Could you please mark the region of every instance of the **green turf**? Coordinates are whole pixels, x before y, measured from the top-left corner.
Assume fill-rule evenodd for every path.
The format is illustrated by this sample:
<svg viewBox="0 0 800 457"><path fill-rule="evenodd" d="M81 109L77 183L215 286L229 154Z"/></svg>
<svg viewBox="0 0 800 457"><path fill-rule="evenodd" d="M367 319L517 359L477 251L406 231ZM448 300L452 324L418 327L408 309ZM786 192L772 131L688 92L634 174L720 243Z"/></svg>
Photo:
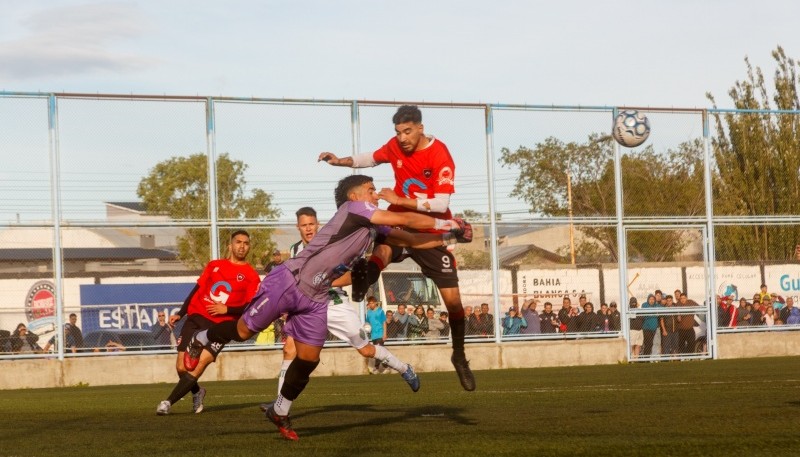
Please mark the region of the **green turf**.
<svg viewBox="0 0 800 457"><path fill-rule="evenodd" d="M735 360L652 363L607 366L483 371L476 372L478 391L462 392L454 373L421 373L422 390L414 395L397 375L314 378L293 408L294 425L300 436L300 442L283 442L275 428L265 421L255 405L274 396L275 380L207 383L206 412L192 415L190 399L175 404L171 416L155 416L156 403L168 395L171 384L0 391L0 456L271 456L504 456L757 456L800 455L800 357Z"/></svg>

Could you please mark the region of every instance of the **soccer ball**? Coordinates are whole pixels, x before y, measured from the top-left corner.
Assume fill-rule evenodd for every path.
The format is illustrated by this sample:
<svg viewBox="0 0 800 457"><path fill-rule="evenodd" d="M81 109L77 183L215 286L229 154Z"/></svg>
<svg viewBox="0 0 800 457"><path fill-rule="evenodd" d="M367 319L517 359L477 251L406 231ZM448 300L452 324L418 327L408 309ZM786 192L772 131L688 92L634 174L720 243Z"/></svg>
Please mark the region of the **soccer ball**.
<svg viewBox="0 0 800 457"><path fill-rule="evenodd" d="M634 147L641 145L648 137L650 133L650 123L648 119L644 114L634 110L625 110L618 113L614 121L612 128L612 136L621 146Z"/></svg>

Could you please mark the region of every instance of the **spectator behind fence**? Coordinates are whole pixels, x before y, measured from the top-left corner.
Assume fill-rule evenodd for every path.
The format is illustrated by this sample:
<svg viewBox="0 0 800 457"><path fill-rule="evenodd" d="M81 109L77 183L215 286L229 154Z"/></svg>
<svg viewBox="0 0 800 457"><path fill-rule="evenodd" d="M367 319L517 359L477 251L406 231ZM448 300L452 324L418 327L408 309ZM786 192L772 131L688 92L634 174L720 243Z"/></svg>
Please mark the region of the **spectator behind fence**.
<svg viewBox="0 0 800 457"><path fill-rule="evenodd" d="M617 303L612 301L609 306L610 324L609 331L621 331L621 315L618 309Z"/></svg>
<svg viewBox="0 0 800 457"><path fill-rule="evenodd" d="M69 315L69 322L65 323L64 326L65 350L73 353L77 353L79 348L83 347L83 337L80 329L77 325L77 316L74 312ZM42 352L49 352L51 348L55 346L56 338L55 334L47 343Z"/></svg>
<svg viewBox="0 0 800 457"><path fill-rule="evenodd" d="M29 331L24 323L19 323L11 338L11 346L12 352L19 353L38 353L42 352L42 348L37 344L39 336Z"/></svg>
<svg viewBox="0 0 800 457"><path fill-rule="evenodd" d="M439 319L443 324L443 328L441 331L441 337L446 338L450 337L450 331L449 316L447 311L441 311L439 315Z"/></svg>
<svg viewBox="0 0 800 457"><path fill-rule="evenodd" d="M594 332L598 332L602 330L601 324L598 316L594 311L594 305L590 302L586 302L583 306L584 312L578 315L574 318L574 325L575 331L583 333Z"/></svg>
<svg viewBox="0 0 800 457"><path fill-rule="evenodd" d="M428 330L426 333L426 338L431 339L439 339L441 336L441 331L443 330L444 326L440 319L435 315L434 309L429 307L426 311L426 318L428 322Z"/></svg>
<svg viewBox="0 0 800 457"><path fill-rule="evenodd" d="M156 343L156 348L161 349L168 349L172 347L172 338L173 340L172 328L167 323L165 313L164 311L159 311L157 317L157 322L150 328Z"/></svg>
<svg viewBox="0 0 800 457"><path fill-rule="evenodd" d="M774 308L770 307L769 306L766 310L765 314L761 315L761 322L765 325L771 327L775 325L775 312Z"/></svg>
<svg viewBox="0 0 800 457"><path fill-rule="evenodd" d="M546 334L557 333L559 326L558 316L553 312L552 307L553 306L551 302L545 302L543 312L539 315L540 327L541 333Z"/></svg>
<svg viewBox="0 0 800 457"><path fill-rule="evenodd" d="M643 344L643 332L644 316L638 316L630 318L630 339L629 343L631 346L632 359L637 359L641 352ZM629 301L629 309L634 309L638 308L638 302L635 297L631 297Z"/></svg>
<svg viewBox="0 0 800 457"><path fill-rule="evenodd" d="M480 309L476 309L474 314L475 318L475 326L480 336L488 338L494 336L494 316L489 313L489 307L488 303L481 303Z"/></svg>
<svg viewBox="0 0 800 457"><path fill-rule="evenodd" d="M537 308L539 301L535 299L531 299L523 304L522 315L528 326L522 329L521 333L526 334L537 334L541 333L541 324Z"/></svg>
<svg viewBox="0 0 800 457"><path fill-rule="evenodd" d="M559 331L563 333L567 332L572 316L572 309L570 297L564 296L562 300L562 308L558 311Z"/></svg>
<svg viewBox="0 0 800 457"><path fill-rule="evenodd" d="M410 315L407 311L407 305L402 303L397 305L397 312L394 316L394 318L399 324L399 330L396 337L404 340L407 336L408 327Z"/></svg>
<svg viewBox="0 0 800 457"><path fill-rule="evenodd" d="M659 316L651 315L649 316L645 316L642 328L644 342L643 340L641 355L651 355L654 341L654 338L659 326ZM649 308L662 307L657 302L656 294L649 294L646 302L642 304L642 309Z"/></svg>
<svg viewBox="0 0 800 457"><path fill-rule="evenodd" d="M668 315L660 316L659 325L661 333L661 354L671 355L677 353L678 341L679 338L678 333L679 326L678 325L677 315ZM672 295L667 295L664 300L665 307L673 307L674 305Z"/></svg>
<svg viewBox="0 0 800 457"><path fill-rule="evenodd" d="M413 315L409 317L408 332L408 339L412 340L424 338L428 330L428 321L424 309L421 305L417 305L414 309Z"/></svg>
<svg viewBox="0 0 800 457"><path fill-rule="evenodd" d="M504 335L515 335L520 334L522 328L527 327L527 322L520 314L516 306L511 306L502 321L503 331Z"/></svg>
<svg viewBox="0 0 800 457"><path fill-rule="evenodd" d="M474 314L472 306L466 305L468 306L464 306L465 320L465 336L473 336L478 334L477 330L475 326L475 321L473 318L473 314Z"/></svg>
<svg viewBox="0 0 800 457"><path fill-rule="evenodd" d="M386 339L389 340L390 339L395 340L400 338L399 334L402 327L400 323L395 317L395 313L390 310L385 311L386 317Z"/></svg>
<svg viewBox="0 0 800 457"><path fill-rule="evenodd" d="M787 297L785 306L780 311L780 318L783 323L787 325L795 325L800 324L800 309L794 307L794 302L793 297Z"/></svg>
<svg viewBox="0 0 800 457"><path fill-rule="evenodd" d="M680 354L686 354L693 353L694 351L696 336L694 328L695 324L695 314L683 314L677 316L678 326L678 339L677 352ZM697 306L697 303L692 300L689 300L686 293L681 293L679 300L678 306L684 307L689 306Z"/></svg>
<svg viewBox="0 0 800 457"><path fill-rule="evenodd" d="M601 328L601 331L606 332L611 331L611 312L609 306L605 303L601 303L600 308L597 313Z"/></svg>

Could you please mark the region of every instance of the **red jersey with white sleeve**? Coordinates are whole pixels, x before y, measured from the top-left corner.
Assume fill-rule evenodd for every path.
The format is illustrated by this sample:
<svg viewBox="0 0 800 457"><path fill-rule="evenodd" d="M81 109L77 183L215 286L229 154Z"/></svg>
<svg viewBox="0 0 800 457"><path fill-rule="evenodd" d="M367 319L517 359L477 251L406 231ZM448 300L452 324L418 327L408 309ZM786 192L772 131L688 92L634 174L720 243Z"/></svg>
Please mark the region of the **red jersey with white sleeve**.
<svg viewBox="0 0 800 457"><path fill-rule="evenodd" d="M260 277L250 264L236 264L227 259L219 259L210 261L197 281L198 289L193 295L188 307L187 314L198 314L215 323L232 320L236 317L228 314L216 315L210 315L205 307L215 301L225 304L228 308L236 308L243 307L249 303L255 294L260 284Z"/></svg>
<svg viewBox="0 0 800 457"><path fill-rule="evenodd" d="M406 155L401 148L397 139L393 138L378 150L373 153L373 160L377 163L390 163L393 169L396 180L394 190L398 195L413 199L423 198L428 199L434 198L435 194L451 194L455 193L454 184L454 178L455 164L445 144L434 137L428 137L431 141L426 148L414 152L410 155ZM444 213L428 212L422 213L432 217L451 220L452 216L449 206ZM397 205L390 205L387 210L397 212L416 211Z"/></svg>

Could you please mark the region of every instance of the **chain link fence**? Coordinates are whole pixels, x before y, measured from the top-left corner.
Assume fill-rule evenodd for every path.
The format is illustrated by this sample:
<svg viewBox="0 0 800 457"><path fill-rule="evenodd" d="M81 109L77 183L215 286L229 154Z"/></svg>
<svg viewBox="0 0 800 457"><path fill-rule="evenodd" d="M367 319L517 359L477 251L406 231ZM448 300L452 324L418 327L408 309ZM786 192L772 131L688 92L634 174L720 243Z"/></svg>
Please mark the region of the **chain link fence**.
<svg viewBox="0 0 800 457"><path fill-rule="evenodd" d="M618 108L440 103L420 103L426 133L446 143L456 162L456 190L449 207L475 224L474 242L456 248L462 301L467 311L467 341L512 341L521 339L626 338L630 344L630 358L650 359L714 357L715 332L794 330L793 305L800 277L796 254L800 161L791 127L798 122L798 113L645 108L653 129L645 144L624 149L611 139L611 123ZM167 317L178 309L209 259L225 255L229 234L246 228L253 236L249 261L262 274L275 248L288 258L288 247L299 239L293 216L298 207L313 206L323 223L334 214L333 189L339 179L353 171L316 162L320 152L329 151L341 157L379 148L394 136L391 118L400 102L248 99L196 97L0 93L0 244L0 350L4 357L81 356L112 352L174 350L179 331L156 334L160 313ZM413 314L418 306L426 318L448 323L440 293L413 263L390 266L370 291L393 316ZM389 344L436 344L448 342L448 329L435 325L411 340L407 328L386 330ZM280 321L240 348L280 347L283 338ZM391 166L356 170L374 177L377 188L394 186ZM656 290L662 290L663 306L642 307ZM646 327L647 351L638 338ZM689 305L679 305L679 294L686 294ZM329 345L344 345L331 336Z"/></svg>

